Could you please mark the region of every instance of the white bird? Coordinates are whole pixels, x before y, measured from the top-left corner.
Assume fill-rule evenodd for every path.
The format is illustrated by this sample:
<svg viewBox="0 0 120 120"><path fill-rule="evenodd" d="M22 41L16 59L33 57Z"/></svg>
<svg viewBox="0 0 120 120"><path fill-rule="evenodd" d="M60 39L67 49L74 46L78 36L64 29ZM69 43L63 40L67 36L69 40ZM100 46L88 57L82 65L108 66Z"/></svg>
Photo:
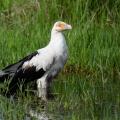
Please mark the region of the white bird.
<svg viewBox="0 0 120 120"><path fill-rule="evenodd" d="M65 30L67 30L72 29L71 25L61 21L59 21L54 24L54 25L51 32L51 36L49 44L45 47L41 49L39 49L35 52L30 55L29 55L16 63L8 66L2 70L0 72L0 81L4 81L6 79L10 78L11 80L10 84L9 85L9 90L7 94L10 95L16 92L16 90L18 87L18 83L21 83L21 80L24 80L24 83L28 83L30 81L37 80L38 96L44 100L48 99L47 98L48 93L48 89L50 86L51 81L63 68L67 60L68 56L68 50L65 38L63 33L61 33Z"/></svg>

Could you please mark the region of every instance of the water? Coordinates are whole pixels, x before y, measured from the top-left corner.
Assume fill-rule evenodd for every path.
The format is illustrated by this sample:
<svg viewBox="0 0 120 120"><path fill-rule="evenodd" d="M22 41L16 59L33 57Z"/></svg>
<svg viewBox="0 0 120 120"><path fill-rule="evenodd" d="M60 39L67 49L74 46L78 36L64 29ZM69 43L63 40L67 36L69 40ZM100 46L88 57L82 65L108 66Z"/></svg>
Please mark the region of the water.
<svg viewBox="0 0 120 120"><path fill-rule="evenodd" d="M31 117L33 117L37 119L38 120L52 120L52 117L51 119L49 115L48 117L48 114L44 112L42 112L40 113L33 110L30 110L29 113L30 114L25 116L25 120L31 120Z"/></svg>
<svg viewBox="0 0 120 120"><path fill-rule="evenodd" d="M52 91L53 93L56 97L52 100L48 100L47 102L43 102L35 96L30 94L26 96L20 96L17 101L17 102L12 101L14 100L8 100L5 98L1 97L0 100L0 109L1 113L0 116L0 120L4 120L4 116L8 116L5 118L10 118L10 120L35 120L73 120L94 119L119 119L120 117L120 92L119 94L120 88L120 81L118 80L115 81L115 79L111 78L96 77L93 75L76 75L66 74L65 76L61 75L57 78L54 81L52 85Z"/></svg>

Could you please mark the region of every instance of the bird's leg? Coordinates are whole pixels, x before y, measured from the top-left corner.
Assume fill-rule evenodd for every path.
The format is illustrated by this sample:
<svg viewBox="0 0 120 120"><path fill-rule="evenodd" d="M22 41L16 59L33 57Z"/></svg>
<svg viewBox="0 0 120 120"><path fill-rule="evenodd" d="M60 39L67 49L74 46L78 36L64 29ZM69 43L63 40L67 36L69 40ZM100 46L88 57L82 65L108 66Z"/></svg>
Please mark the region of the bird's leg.
<svg viewBox="0 0 120 120"><path fill-rule="evenodd" d="M49 99L53 99L55 97L52 93L51 88L52 80L52 76L47 76L47 80L46 78L47 82L47 98Z"/></svg>
<svg viewBox="0 0 120 120"><path fill-rule="evenodd" d="M42 79L38 79L37 82L38 94L38 98L39 96L42 100L46 101L47 99L47 83L45 78L40 78Z"/></svg>

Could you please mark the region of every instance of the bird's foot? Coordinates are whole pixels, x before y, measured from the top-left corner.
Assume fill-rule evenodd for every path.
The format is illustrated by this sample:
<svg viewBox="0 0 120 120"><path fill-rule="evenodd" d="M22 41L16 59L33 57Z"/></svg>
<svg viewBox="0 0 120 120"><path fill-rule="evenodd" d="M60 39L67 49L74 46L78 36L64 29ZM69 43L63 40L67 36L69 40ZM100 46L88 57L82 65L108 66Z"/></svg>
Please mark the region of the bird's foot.
<svg viewBox="0 0 120 120"><path fill-rule="evenodd" d="M38 90L37 94L40 99L44 101L47 101L47 93L46 88L38 88Z"/></svg>

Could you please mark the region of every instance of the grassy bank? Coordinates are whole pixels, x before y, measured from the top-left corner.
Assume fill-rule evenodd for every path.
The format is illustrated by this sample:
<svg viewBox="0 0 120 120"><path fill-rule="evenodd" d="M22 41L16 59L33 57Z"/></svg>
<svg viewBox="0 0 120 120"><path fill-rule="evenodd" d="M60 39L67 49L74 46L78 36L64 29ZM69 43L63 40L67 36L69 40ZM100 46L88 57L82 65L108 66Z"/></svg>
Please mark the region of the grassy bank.
<svg viewBox="0 0 120 120"><path fill-rule="evenodd" d="M67 39L67 43L69 48L69 59L63 72L66 76L62 79L62 75L58 77L56 82L52 85L54 86L53 91L56 93L62 92L59 96L52 107L50 102L48 110L60 112L57 108L65 108L65 114L61 113L63 118L68 119L76 120L83 119L100 119L119 119L119 103L120 96L119 92L120 88L120 47L120 4L119 0L96 1L88 0L77 0L73 1L69 0L62 1L56 0L51 1L47 0L35 1L26 0L28 1L20 0L1 0L0 3L0 62L0 69L11 63L13 63L34 51L40 48L45 46L49 41L51 28L55 21L60 20L70 23L73 27L72 31L65 33ZM22 103L18 101L18 108L11 103L10 104L0 98L1 102L1 106L4 102L4 104L1 108L4 112L3 108L7 111L11 113L9 119L13 120L13 113L17 109L20 109L21 111L25 111L25 107L21 106L21 104L25 105L27 101L25 95L22 100ZM19 116L20 111L16 111L16 116ZM20 114L23 118L24 112ZM61 81L65 78L65 82ZM11 107L6 108L6 105ZM115 114L112 114L112 111L115 112ZM31 98L33 96L27 96ZM22 120L21 116L19 119Z"/></svg>

